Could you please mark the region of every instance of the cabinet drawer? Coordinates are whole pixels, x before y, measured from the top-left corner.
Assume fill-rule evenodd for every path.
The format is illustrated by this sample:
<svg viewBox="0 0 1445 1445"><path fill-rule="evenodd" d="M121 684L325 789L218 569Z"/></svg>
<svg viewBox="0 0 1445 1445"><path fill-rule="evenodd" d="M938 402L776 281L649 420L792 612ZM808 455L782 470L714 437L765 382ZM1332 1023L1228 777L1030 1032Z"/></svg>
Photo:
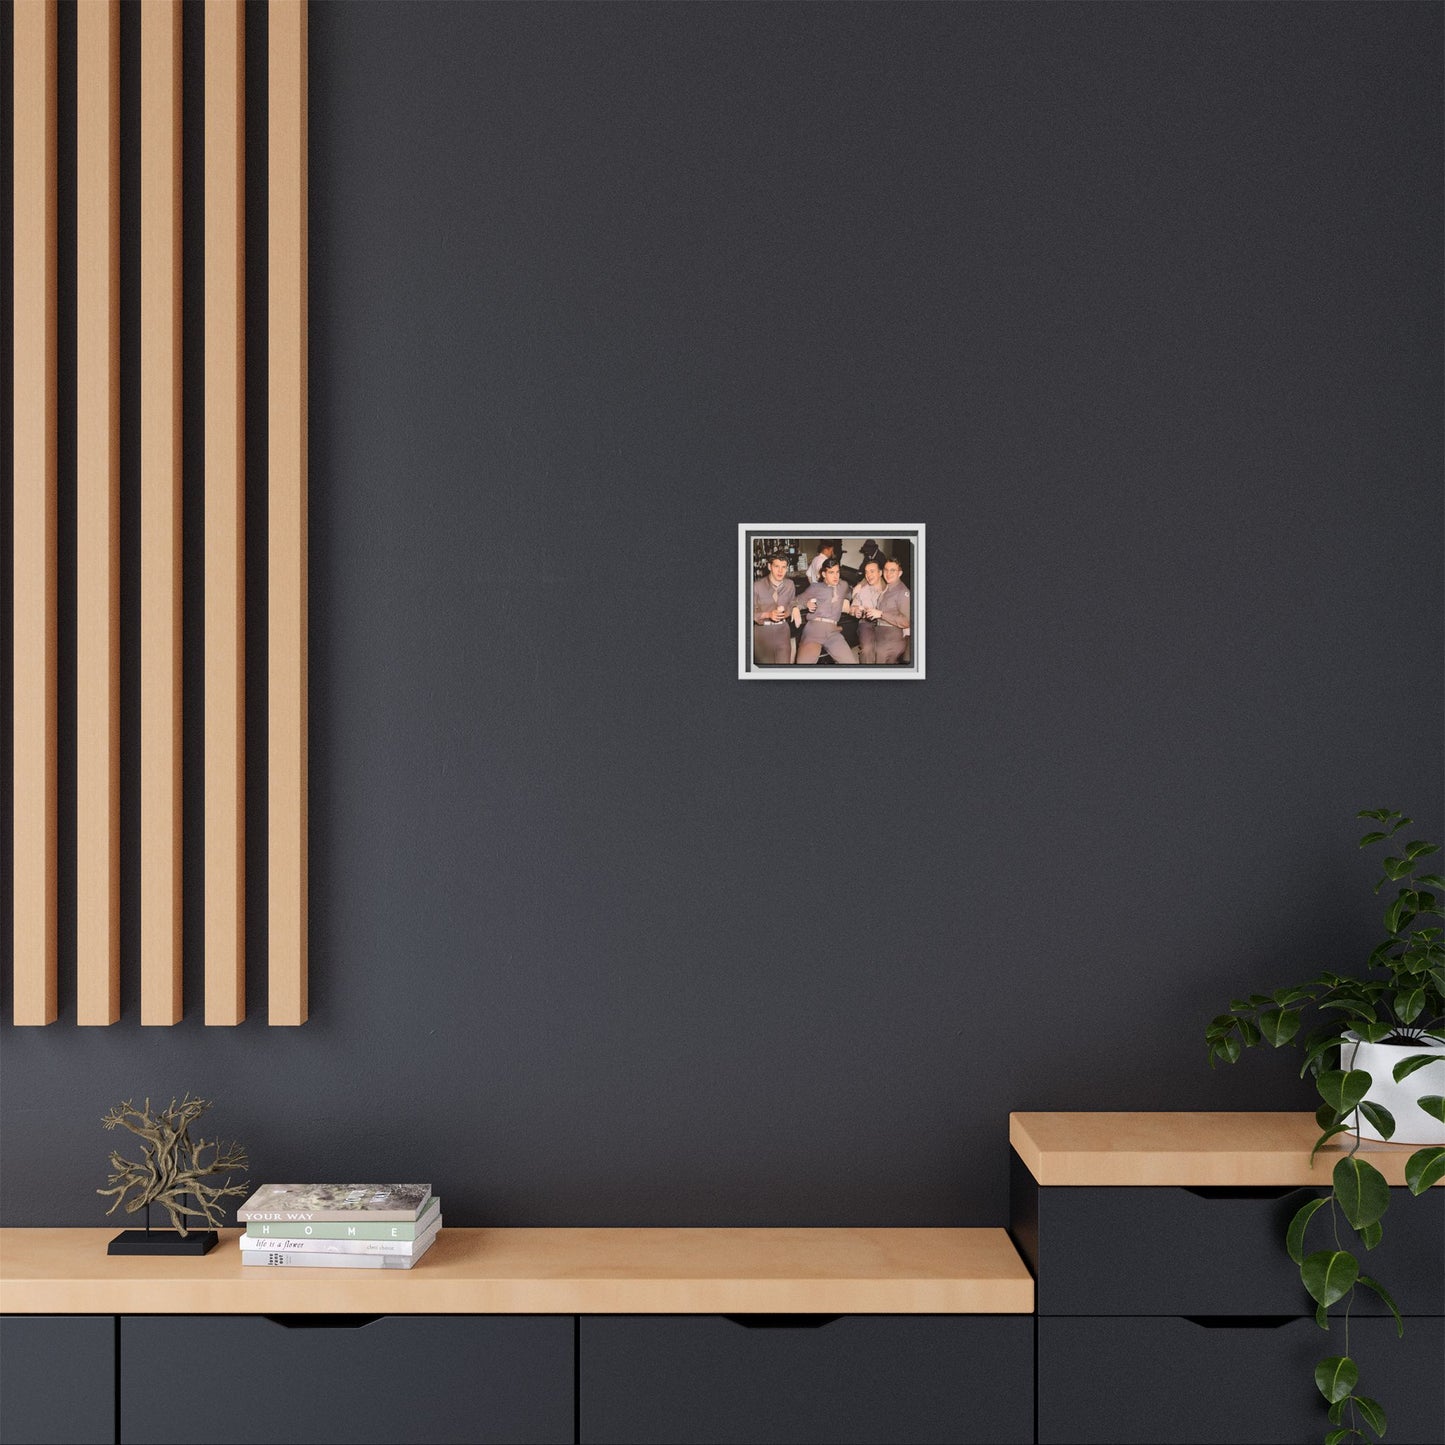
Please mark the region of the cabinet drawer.
<svg viewBox="0 0 1445 1445"><path fill-rule="evenodd" d="M1040 1187L1016 1154L1011 1163L1011 1234L1034 1274L1039 1315L1301 1315L1314 1309L1284 1248L1284 1235L1295 1210L1324 1189L1196 1189L1161 1187ZM1417 1198L1396 1187L1384 1221L1384 1239L1363 1267L1389 1289L1404 1314L1438 1315L1445 1311L1445 1189ZM1386 1314L1384 1305L1369 1290L1359 1290L1353 1308L1354 1316ZM1314 1248L1325 1248L1330 1233L1323 1217L1315 1218L1310 1237Z"/></svg>
<svg viewBox="0 0 1445 1445"><path fill-rule="evenodd" d="M572 1440L574 1323L571 1317L356 1316L126 1317L121 1318L122 1438L128 1442L317 1442L535 1442Z"/></svg>
<svg viewBox="0 0 1445 1445"><path fill-rule="evenodd" d="M9 1445L80 1445L115 1441L115 1318L111 1316L5 1316L0 1323L0 1442Z"/></svg>
<svg viewBox="0 0 1445 1445"><path fill-rule="evenodd" d="M1318 1441L1329 1428L1325 1405L1313 1382L1313 1368L1322 1357L1344 1351L1343 1327L1337 1321L1326 1334L1309 1318L1279 1323L1260 1319L1244 1325L1161 1318L1040 1318L1038 1329L1038 1441L1045 1445L1256 1445L1262 1441ZM1445 1319L1406 1318L1404 1339L1397 1339L1393 1319L1353 1319L1349 1353L1360 1367L1360 1391L1380 1401L1388 1415L1388 1445L1427 1445L1445 1438L1445 1403L1440 1386L1440 1360L1445 1349Z"/></svg>
<svg viewBox="0 0 1445 1445"><path fill-rule="evenodd" d="M581 1320L579 1397L582 1445L711 1442L840 1442L1011 1442L1032 1440L1033 1319L1029 1316L589 1317Z"/></svg>

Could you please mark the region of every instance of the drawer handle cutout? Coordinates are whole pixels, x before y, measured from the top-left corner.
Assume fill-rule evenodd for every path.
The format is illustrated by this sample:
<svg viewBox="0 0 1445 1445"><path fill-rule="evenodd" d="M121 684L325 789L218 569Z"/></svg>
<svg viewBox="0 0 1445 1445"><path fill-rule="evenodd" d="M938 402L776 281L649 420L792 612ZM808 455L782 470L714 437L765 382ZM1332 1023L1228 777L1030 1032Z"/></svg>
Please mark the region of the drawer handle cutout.
<svg viewBox="0 0 1445 1445"><path fill-rule="evenodd" d="M1277 1329L1295 1322L1300 1316L1222 1316L1184 1316L1188 1322L1198 1327L1208 1329Z"/></svg>
<svg viewBox="0 0 1445 1445"><path fill-rule="evenodd" d="M798 1330L822 1328L840 1319L839 1315L794 1314L749 1314L745 1315L728 1315L723 1318L746 1329L793 1329Z"/></svg>
<svg viewBox="0 0 1445 1445"><path fill-rule="evenodd" d="M1184 1186L1184 1191L1196 1197L1211 1200L1271 1200L1282 1199L1303 1191L1306 1186L1204 1186L1192 1187Z"/></svg>
<svg viewBox="0 0 1445 1445"><path fill-rule="evenodd" d="M294 1314L290 1315L267 1315L262 1317L272 1323L290 1329L357 1329L362 1328L382 1318L381 1316L342 1314Z"/></svg>

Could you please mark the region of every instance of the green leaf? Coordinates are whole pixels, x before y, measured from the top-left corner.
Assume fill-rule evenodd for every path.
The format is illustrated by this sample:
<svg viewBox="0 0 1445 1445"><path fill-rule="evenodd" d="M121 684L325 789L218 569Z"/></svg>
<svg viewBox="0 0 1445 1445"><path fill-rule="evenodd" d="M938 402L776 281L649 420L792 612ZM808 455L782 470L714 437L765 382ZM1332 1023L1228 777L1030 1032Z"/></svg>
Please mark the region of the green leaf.
<svg viewBox="0 0 1445 1445"><path fill-rule="evenodd" d="M1416 1071L1433 1063L1438 1063L1442 1061L1440 1055L1420 1054L1409 1056L1394 1066L1393 1075L1395 1082L1401 1082Z"/></svg>
<svg viewBox="0 0 1445 1445"><path fill-rule="evenodd" d="M1316 1384L1324 1398L1331 1404L1343 1400L1351 1394L1358 1381L1358 1368L1349 1356L1329 1357L1317 1365L1315 1371Z"/></svg>
<svg viewBox="0 0 1445 1445"><path fill-rule="evenodd" d="M1358 1232L1360 1238L1366 1250L1372 1250L1378 1246L1383 1236L1382 1223L1378 1222L1362 1227Z"/></svg>
<svg viewBox="0 0 1445 1445"><path fill-rule="evenodd" d="M1417 1099L1418 1105L1426 1114L1440 1122L1445 1123L1445 1096L1423 1095Z"/></svg>
<svg viewBox="0 0 1445 1445"><path fill-rule="evenodd" d="M1230 1037L1221 1040L1211 1046L1209 1061L1212 1069L1218 1059L1230 1064L1237 1062L1241 1052L1241 1048L1237 1039Z"/></svg>
<svg viewBox="0 0 1445 1445"><path fill-rule="evenodd" d="M1381 1284L1372 1278L1361 1274L1357 1282L1372 1290L1385 1304L1394 1318L1397 1325L1397 1337L1403 1337L1403 1322L1397 1307L1391 1296Z"/></svg>
<svg viewBox="0 0 1445 1445"><path fill-rule="evenodd" d="M1392 1137L1396 1127L1393 1115L1384 1107L1369 1101L1362 1101L1359 1107L1366 1120L1379 1132L1383 1139L1388 1140Z"/></svg>
<svg viewBox="0 0 1445 1445"><path fill-rule="evenodd" d="M1376 1015L1372 1005L1365 1001L1353 999L1327 1001L1319 1005L1320 1011L1339 1011L1348 1013L1358 1020L1375 1021Z"/></svg>
<svg viewBox="0 0 1445 1445"><path fill-rule="evenodd" d="M1398 856L1387 856L1384 861L1383 866L1387 876L1393 880L1397 880L1413 871L1408 860Z"/></svg>
<svg viewBox="0 0 1445 1445"><path fill-rule="evenodd" d="M1326 1306L1322 1305L1317 1305L1315 1315L1317 1326L1326 1332L1329 1329L1328 1318Z"/></svg>
<svg viewBox="0 0 1445 1445"><path fill-rule="evenodd" d="M1445 1147L1430 1147L1415 1152L1406 1160L1405 1175L1407 1184L1413 1194L1419 1195L1445 1175Z"/></svg>
<svg viewBox="0 0 1445 1445"><path fill-rule="evenodd" d="M1348 1426L1328 1432L1324 1439L1323 1445L1343 1445L1352 1438L1365 1439L1359 1432Z"/></svg>
<svg viewBox="0 0 1445 1445"><path fill-rule="evenodd" d="M1423 840L1415 840L1405 844L1404 857L1411 862L1418 858L1430 855L1440 851L1439 845Z"/></svg>
<svg viewBox="0 0 1445 1445"><path fill-rule="evenodd" d="M1386 1432L1386 1413L1374 1398L1358 1395L1353 1395L1354 1403L1368 1424L1378 1437L1383 1437Z"/></svg>
<svg viewBox="0 0 1445 1445"><path fill-rule="evenodd" d="M1376 1043L1381 1042L1393 1032L1393 1026L1386 1022L1372 1022L1358 1021L1355 1026L1355 1031L1365 1042Z"/></svg>
<svg viewBox="0 0 1445 1445"><path fill-rule="evenodd" d="M1300 1014L1296 1011L1280 1007L1261 1012L1257 1022L1265 1040L1276 1048L1280 1047L1289 1042L1297 1032L1300 1025Z"/></svg>
<svg viewBox="0 0 1445 1445"><path fill-rule="evenodd" d="M1289 1258L1298 1265L1303 1265L1304 1257L1304 1239L1308 1224L1316 1212L1328 1202L1327 1196L1321 1196L1307 1201L1294 1215L1287 1230L1286 1242Z"/></svg>
<svg viewBox="0 0 1445 1445"><path fill-rule="evenodd" d="M1307 999L1311 997L1311 990L1307 987L1296 987L1298 988L1276 990L1272 996L1274 1002L1278 1005L1288 1007Z"/></svg>
<svg viewBox="0 0 1445 1445"><path fill-rule="evenodd" d="M1211 1050L1211 1068L1216 1058L1222 1059L1229 1064L1235 1063L1239 1058L1242 1050L1238 1039L1231 1035L1221 1039Z"/></svg>
<svg viewBox="0 0 1445 1445"><path fill-rule="evenodd" d="M1322 1130L1326 1130L1342 1122L1337 1112L1330 1106L1322 1103L1316 1111L1315 1117L1318 1127Z"/></svg>
<svg viewBox="0 0 1445 1445"><path fill-rule="evenodd" d="M1351 1253L1341 1250L1312 1252L1301 1264L1301 1279L1306 1289L1317 1304L1326 1308L1349 1293L1358 1275L1358 1262Z"/></svg>
<svg viewBox="0 0 1445 1445"><path fill-rule="evenodd" d="M1315 1035L1305 1049L1304 1061L1300 1070L1301 1079L1326 1053L1340 1045L1340 1040L1337 1025Z"/></svg>
<svg viewBox="0 0 1445 1445"><path fill-rule="evenodd" d="M1391 813L1387 817L1395 819L1389 831L1391 836L1411 823L1413 820L1398 813Z"/></svg>
<svg viewBox="0 0 1445 1445"><path fill-rule="evenodd" d="M1335 1196L1351 1225L1357 1230L1374 1223L1382 1217L1390 1202L1389 1186L1378 1170L1356 1155L1338 1160L1333 1172L1333 1180Z"/></svg>
<svg viewBox="0 0 1445 1445"><path fill-rule="evenodd" d="M1425 991L1421 986L1408 990L1403 990L1395 995L1394 1008L1397 1017L1402 1024L1410 1024L1418 1017L1424 1005Z"/></svg>
<svg viewBox="0 0 1445 1445"><path fill-rule="evenodd" d="M1401 889L1397 897L1388 907L1384 921L1387 931L1394 933L1401 933L1406 925L1415 915L1416 895L1411 889Z"/></svg>
<svg viewBox="0 0 1445 1445"><path fill-rule="evenodd" d="M1417 879L1417 883L1424 886L1445 891L1445 876L1438 874L1433 873L1422 875Z"/></svg>
<svg viewBox="0 0 1445 1445"><path fill-rule="evenodd" d="M1319 1095L1341 1115L1351 1113L1371 1087L1372 1077L1366 1070L1341 1070L1335 1069L1321 1074L1317 1081Z"/></svg>
<svg viewBox="0 0 1445 1445"><path fill-rule="evenodd" d="M1332 1138L1348 1130L1348 1124L1340 1123L1323 1132L1317 1140L1311 1152L1310 1163L1312 1168L1314 1159L1320 1149Z"/></svg>
<svg viewBox="0 0 1445 1445"><path fill-rule="evenodd" d="M1348 1402L1348 1397L1330 1405L1326 1415L1331 1423L1338 1426L1341 1422L1345 1407Z"/></svg>
<svg viewBox="0 0 1445 1445"><path fill-rule="evenodd" d="M1357 818L1371 818L1380 821L1386 821L1390 815L1387 809L1367 809L1358 811L1356 815Z"/></svg>
<svg viewBox="0 0 1445 1445"><path fill-rule="evenodd" d="M1363 836L1359 841L1359 847L1362 848L1384 840L1388 834L1382 831L1373 831Z"/></svg>

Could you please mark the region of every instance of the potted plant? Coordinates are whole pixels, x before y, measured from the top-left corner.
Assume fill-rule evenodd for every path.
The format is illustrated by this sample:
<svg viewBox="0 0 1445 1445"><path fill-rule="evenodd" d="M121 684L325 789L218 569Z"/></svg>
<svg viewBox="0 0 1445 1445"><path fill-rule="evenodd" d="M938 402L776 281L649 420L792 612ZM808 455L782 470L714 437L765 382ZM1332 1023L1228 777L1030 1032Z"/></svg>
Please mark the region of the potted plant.
<svg viewBox="0 0 1445 1445"><path fill-rule="evenodd" d="M1356 1288L1363 1285L1381 1297L1403 1334L1403 1321L1385 1286L1361 1271L1359 1256L1339 1243L1341 1214L1367 1252L1379 1245L1391 1192L1382 1174L1358 1153L1361 1137L1425 1144L1406 1159L1405 1176L1410 1192L1418 1196L1445 1175L1445 948L1440 927L1416 925L1444 917L1445 877L1415 871L1439 846L1413 839L1386 856L1375 893L1393 882L1397 888L1384 913L1385 939L1370 952L1364 977L1325 973L1304 984L1233 1000L1228 1013L1217 1016L1205 1030L1211 1064L1236 1062L1243 1050L1266 1042L1276 1048L1298 1040L1305 1050L1301 1075L1313 1074L1322 1103L1315 1114L1321 1131L1310 1157L1336 1136L1352 1135L1350 1151L1335 1164L1329 1194L1309 1200L1290 1221L1285 1244L1316 1307L1316 1321L1326 1330L1331 1307L1343 1305L1344 1352L1321 1361L1314 1372L1332 1427L1324 1445L1367 1439L1360 1422L1383 1437L1387 1418L1379 1401L1358 1392L1358 1369L1349 1354L1349 1308ZM1360 848L1375 847L1395 837L1411 820L1395 810L1371 809L1356 815L1379 824L1360 839ZM1312 1220L1328 1205L1335 1247L1307 1252L1305 1238ZM1298 1038L1306 1010L1318 1016L1313 1032Z"/></svg>

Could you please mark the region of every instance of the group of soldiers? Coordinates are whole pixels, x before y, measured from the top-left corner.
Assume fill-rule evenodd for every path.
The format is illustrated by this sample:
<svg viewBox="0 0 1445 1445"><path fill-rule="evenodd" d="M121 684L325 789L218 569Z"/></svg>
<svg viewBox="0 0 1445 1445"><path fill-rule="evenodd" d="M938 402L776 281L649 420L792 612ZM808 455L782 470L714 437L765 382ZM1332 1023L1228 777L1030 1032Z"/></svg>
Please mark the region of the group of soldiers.
<svg viewBox="0 0 1445 1445"><path fill-rule="evenodd" d="M897 664L903 661L911 625L911 593L903 580L900 562L871 555L864 565L862 580L852 587L841 579L840 563L827 547L809 568L810 582L800 597L788 574L788 559L780 552L768 558L768 573L754 581L752 597L754 661L760 664L816 664L824 650L838 664ZM848 644L840 624L844 614L858 618L858 656ZM792 657L790 622L800 628L796 657Z"/></svg>

